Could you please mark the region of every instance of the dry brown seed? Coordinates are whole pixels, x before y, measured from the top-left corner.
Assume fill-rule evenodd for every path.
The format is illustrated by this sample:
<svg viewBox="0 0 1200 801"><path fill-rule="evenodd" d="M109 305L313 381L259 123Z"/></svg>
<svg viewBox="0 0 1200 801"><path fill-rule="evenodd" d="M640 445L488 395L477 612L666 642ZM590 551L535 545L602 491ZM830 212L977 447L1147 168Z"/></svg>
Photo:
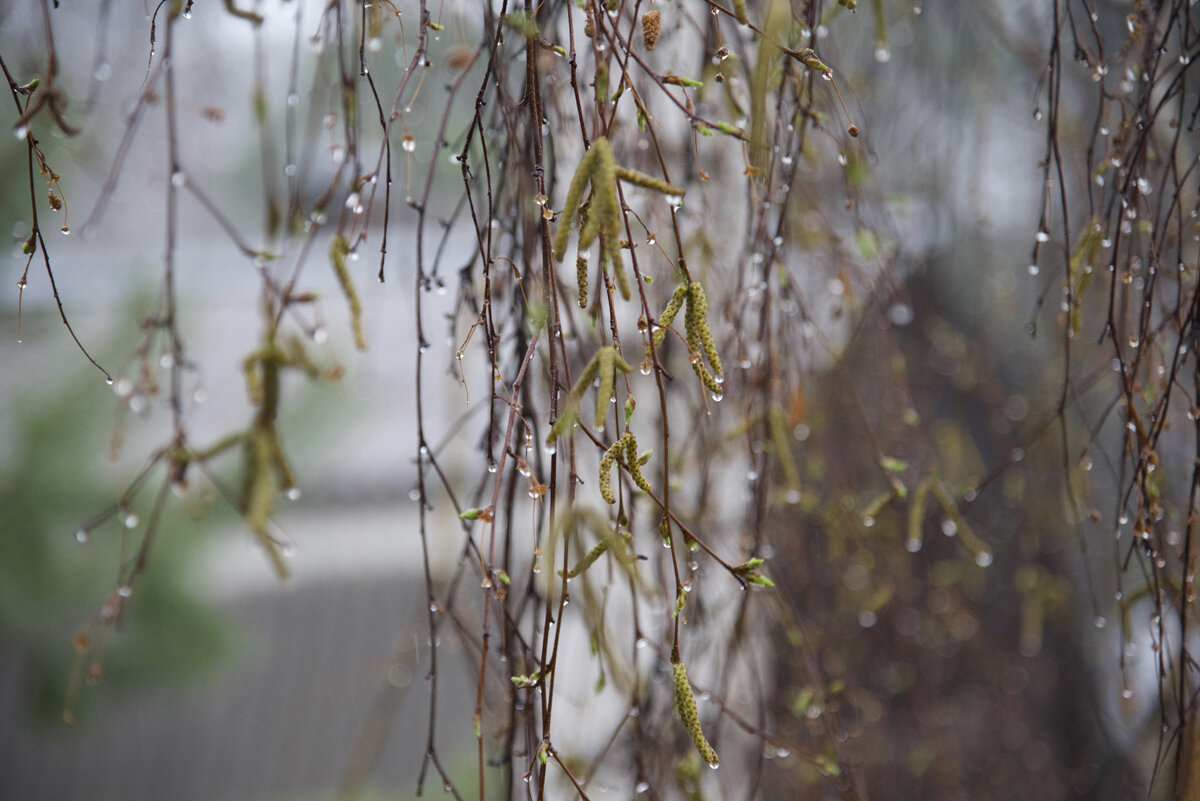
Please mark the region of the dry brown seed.
<svg viewBox="0 0 1200 801"><path fill-rule="evenodd" d="M661 14L658 10L645 13L642 17L642 28L644 43L647 50L654 50L659 39L661 26Z"/></svg>

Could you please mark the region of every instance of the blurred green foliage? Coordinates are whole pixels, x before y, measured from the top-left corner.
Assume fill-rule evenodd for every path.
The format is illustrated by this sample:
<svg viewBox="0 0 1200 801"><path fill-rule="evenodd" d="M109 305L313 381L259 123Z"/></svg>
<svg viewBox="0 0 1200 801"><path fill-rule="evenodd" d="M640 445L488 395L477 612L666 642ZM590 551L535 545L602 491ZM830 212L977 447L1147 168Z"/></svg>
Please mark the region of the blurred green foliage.
<svg viewBox="0 0 1200 801"><path fill-rule="evenodd" d="M73 533L82 523L114 502L115 491L97 454L104 454L109 403L97 403L96 380L86 381L77 370L48 374L6 393L7 441L0 475L0 647L17 665L30 716L44 723L61 719L74 656L71 638L95 620L103 603L115 590L122 560L132 559L145 531L145 523L128 530L117 516L94 529L85 543L77 542ZM186 585L188 566L198 549L201 526L179 514L178 504L168 504L154 543L154 569L137 579L133 600L112 627L92 626L94 649L89 659L101 660L104 684L124 691L192 678L213 665L228 645L222 622ZM131 510L144 521L152 483ZM81 692L76 717L85 712L92 692Z"/></svg>

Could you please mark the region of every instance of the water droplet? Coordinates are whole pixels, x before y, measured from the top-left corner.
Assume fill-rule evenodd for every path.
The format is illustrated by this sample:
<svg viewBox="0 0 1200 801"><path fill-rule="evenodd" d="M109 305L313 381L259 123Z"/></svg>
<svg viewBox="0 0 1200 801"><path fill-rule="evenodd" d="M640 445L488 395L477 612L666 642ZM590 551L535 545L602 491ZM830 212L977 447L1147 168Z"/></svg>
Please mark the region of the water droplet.
<svg viewBox="0 0 1200 801"><path fill-rule="evenodd" d="M117 589L117 593L120 597L125 598L131 597L132 593L132 587L127 584L120 584Z"/></svg>
<svg viewBox="0 0 1200 801"><path fill-rule="evenodd" d="M408 494L409 499L414 502L419 502L421 495L419 488L412 488Z"/></svg>
<svg viewBox="0 0 1200 801"><path fill-rule="evenodd" d="M922 541L918 539L908 539L905 544L906 550L911 553L916 553L922 549Z"/></svg>
<svg viewBox="0 0 1200 801"><path fill-rule="evenodd" d="M208 391L203 387L198 387L194 389L192 396L193 401L198 404L203 404L209 399Z"/></svg>
<svg viewBox="0 0 1200 801"><path fill-rule="evenodd" d="M70 235L71 231L67 225L63 225L60 229L60 233L64 235Z"/></svg>
<svg viewBox="0 0 1200 801"><path fill-rule="evenodd" d="M874 52L874 58L879 63L887 63L891 57L890 51L885 47L877 47Z"/></svg>
<svg viewBox="0 0 1200 801"><path fill-rule="evenodd" d="M416 146L415 138L410 135L405 135L402 139L401 144L404 151L408 153L412 153L415 152Z"/></svg>
<svg viewBox="0 0 1200 801"><path fill-rule="evenodd" d="M297 166L294 164L287 164L284 168L285 175L289 177L294 177L297 173Z"/></svg>
<svg viewBox="0 0 1200 801"><path fill-rule="evenodd" d="M160 355L160 366L164 369L171 369L175 363L173 354L167 352Z"/></svg>
<svg viewBox="0 0 1200 801"><path fill-rule="evenodd" d="M1096 628L1101 629L1105 628L1107 624L1106 618L1102 616L1096 616L1093 622Z"/></svg>
<svg viewBox="0 0 1200 801"><path fill-rule="evenodd" d="M1040 243L1044 243L1049 241L1050 237L1049 232L1044 229L1037 231L1035 237L1036 241Z"/></svg>
<svg viewBox="0 0 1200 801"><path fill-rule="evenodd" d="M986 568L992 564L993 560L993 554L989 551L981 551L975 555L975 561L978 566Z"/></svg>
<svg viewBox="0 0 1200 801"><path fill-rule="evenodd" d="M1130 699L1133 697L1133 693L1132 689L1128 688L1124 688L1121 692L1121 697L1124 699Z"/></svg>
<svg viewBox="0 0 1200 801"><path fill-rule="evenodd" d="M648 782L642 781L635 786L635 794L641 795L648 791L650 786Z"/></svg>
<svg viewBox="0 0 1200 801"><path fill-rule="evenodd" d="M292 487L286 490L285 497L291 501L296 501L300 499L302 492L298 487Z"/></svg>
<svg viewBox="0 0 1200 801"><path fill-rule="evenodd" d="M647 647L648 643L646 639L642 638L638 638L636 642L636 649L643 649Z"/></svg>
<svg viewBox="0 0 1200 801"><path fill-rule="evenodd" d="M708 767L713 770L717 770L719 766L719 762L710 762L712 763L708 763Z"/></svg>
<svg viewBox="0 0 1200 801"><path fill-rule="evenodd" d="M28 135L28 125L20 125L13 129L14 136L19 140L25 140Z"/></svg>
<svg viewBox="0 0 1200 801"><path fill-rule="evenodd" d="M948 537L956 536L958 529L957 523L953 520L948 518L943 520L940 527L943 534Z"/></svg>
<svg viewBox="0 0 1200 801"><path fill-rule="evenodd" d="M88 542L89 534L87 530L81 528L75 532L74 536L76 541L81 544Z"/></svg>
<svg viewBox="0 0 1200 801"><path fill-rule="evenodd" d="M720 403L723 399L723 394L715 392L711 394L712 401L716 403Z"/></svg>
<svg viewBox="0 0 1200 801"><path fill-rule="evenodd" d="M171 185L177 188L185 186L187 181L186 174L181 170L177 170L172 173L170 179Z"/></svg>
<svg viewBox="0 0 1200 801"><path fill-rule="evenodd" d="M129 512L124 516L123 523L127 529L132 529L136 528L139 522L139 518L135 513Z"/></svg>
<svg viewBox="0 0 1200 801"><path fill-rule="evenodd" d="M1028 269L1028 274L1032 276L1036 276L1040 274L1040 269L1039 265L1035 264L1030 264L1027 269Z"/></svg>
<svg viewBox="0 0 1200 801"><path fill-rule="evenodd" d="M341 164L345 158L345 149L343 145L339 143L335 143L330 146L329 151L331 161L335 164Z"/></svg>
<svg viewBox="0 0 1200 801"><path fill-rule="evenodd" d="M1136 184L1139 191L1142 195L1150 195L1153 191L1153 186L1151 182L1144 178L1137 178Z"/></svg>

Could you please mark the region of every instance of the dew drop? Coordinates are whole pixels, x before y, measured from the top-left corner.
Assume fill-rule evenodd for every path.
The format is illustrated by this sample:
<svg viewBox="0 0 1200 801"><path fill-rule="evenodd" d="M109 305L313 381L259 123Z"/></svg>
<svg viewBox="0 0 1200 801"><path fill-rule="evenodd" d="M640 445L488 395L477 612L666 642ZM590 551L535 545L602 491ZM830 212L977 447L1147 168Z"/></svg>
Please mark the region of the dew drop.
<svg viewBox="0 0 1200 801"><path fill-rule="evenodd" d="M1028 269L1028 274L1032 276L1036 276L1040 274L1040 269L1039 265L1035 264L1030 264L1027 269Z"/></svg>
<svg viewBox="0 0 1200 801"><path fill-rule="evenodd" d="M1044 243L1049 241L1050 237L1049 232L1043 229L1038 231L1035 236L1036 241L1040 243Z"/></svg>
<svg viewBox="0 0 1200 801"><path fill-rule="evenodd" d="M117 594L123 598L127 598L131 597L132 593L132 587L128 584L120 584L117 589Z"/></svg>
<svg viewBox="0 0 1200 801"><path fill-rule="evenodd" d="M170 179L171 185L177 188L185 186L187 181L186 174L181 170L177 170L172 173Z"/></svg>
<svg viewBox="0 0 1200 801"><path fill-rule="evenodd" d="M76 541L81 544L88 542L89 534L87 530L81 528L75 532L74 536Z"/></svg>
<svg viewBox="0 0 1200 801"><path fill-rule="evenodd" d="M403 150L408 153L412 153L415 152L416 146L416 140L410 135L405 135L402 139L401 145Z"/></svg>
<svg viewBox="0 0 1200 801"><path fill-rule="evenodd" d="M285 497L290 501L296 501L301 498L302 492L298 487L292 487L286 490Z"/></svg>
<svg viewBox="0 0 1200 801"><path fill-rule="evenodd" d="M877 47L874 52L874 58L879 63L887 63L891 57L890 51L885 47Z"/></svg>
<svg viewBox="0 0 1200 801"><path fill-rule="evenodd" d="M986 568L992 564L993 560L993 554L989 551L981 551L975 555L975 561L978 566Z"/></svg>
<svg viewBox="0 0 1200 801"><path fill-rule="evenodd" d="M131 512L126 514L123 520L123 523L127 529L131 529L136 528L139 522L138 516L134 513Z"/></svg>
<svg viewBox="0 0 1200 801"><path fill-rule="evenodd" d="M20 125L13 129L14 136L19 140L25 140L28 135L28 125Z"/></svg>
<svg viewBox="0 0 1200 801"><path fill-rule="evenodd" d="M1106 618L1102 616L1096 616L1093 622L1096 628L1101 629L1105 628L1107 624Z"/></svg>
<svg viewBox="0 0 1200 801"><path fill-rule="evenodd" d="M922 541L918 539L908 539L905 544L906 550L911 553L916 553L920 551L922 547Z"/></svg>

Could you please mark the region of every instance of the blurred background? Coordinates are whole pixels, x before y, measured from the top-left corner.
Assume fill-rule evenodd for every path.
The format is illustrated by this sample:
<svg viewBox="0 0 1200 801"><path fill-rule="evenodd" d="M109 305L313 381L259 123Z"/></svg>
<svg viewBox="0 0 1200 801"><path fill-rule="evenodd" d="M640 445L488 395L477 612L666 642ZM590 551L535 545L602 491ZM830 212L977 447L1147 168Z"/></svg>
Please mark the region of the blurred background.
<svg viewBox="0 0 1200 801"><path fill-rule="evenodd" d="M421 145L397 156L386 283L370 255L350 263L362 300L368 351L357 353L336 277L322 264L308 267L301 282L323 298L305 323L326 381L291 374L280 424L301 493L280 506L274 522L292 577L283 583L235 510L240 460L231 451L165 506L150 568L126 599L118 580L152 512L153 488L117 502L170 430L170 414L144 371L164 356L140 322L162 302L163 188L170 179L160 104L149 102L110 197L102 194L149 70L151 6L106 3L51 12L68 119L84 130L70 139L44 120L34 133L61 183L65 209L38 211L59 294L74 332L114 380L110 386L82 355L63 326L39 254L18 294L30 224L25 142L0 137L0 226L10 245L0 304L0 801L76 798L252 801L411 796L426 747L427 602L417 533L413 217L407 205L428 167L444 95L436 93L479 34L477 11L460 3L443 7L426 92L405 109L405 134ZM812 686L788 660L762 656L781 730L798 739L837 712L848 743L839 760L862 769L866 785L830 787L818 770L771 773L745 797L817 797L1126 798L1149 787L1159 748L1158 673L1150 646L1152 606L1118 606L1111 522L1077 525L1065 508L1062 456L1051 430L1063 369L1051 315L1038 310L1048 279L1028 268L1042 186L1045 3L1001 1L887 5L885 39L864 8L831 16L826 58L863 138L846 163L814 165L797 192L833 202L869 184L861 230L880 231L880 279L862 303L869 321L840 329L838 301L811 314L840 339L828 364L813 363L789 410L804 484L823 488L822 505L775 505L757 522L772 548L778 594L838 685ZM297 1L255 4L267 20L261 38L214 3L197 4L175 44L183 167L249 242L266 229L261 184L298 179L306 209L342 159L317 76L288 74L295 48L319 48L320 4ZM259 268L192 195L182 194L177 269L188 368L182 382L190 442L209 443L250 421L242 361L260 333ZM447 273L426 292L426 423L452 484L474 470L485 404L469 405L453 363L462 335L457 277ZM867 420L906 481L925 463L966 499L966 519L985 546L964 550L958 516L937 513L924 543L904 549L905 507L874 506L875 457L848 449ZM475 743L469 724L477 674L458 639L444 638L439 754L472 795ZM0 53L19 84L44 71L42 4L16 0L0 7ZM395 86L412 54L415 33L392 29L370 43L371 72L380 87ZM258 91L270 115L293 114L306 144L295 161L261 150ZM431 509L433 575L451 577L462 547L452 507ZM106 607L131 601L117 626L98 635L104 674L91 676L71 643ZM750 507L762 465L753 454L733 458L728 507ZM452 210L457 167L448 162L435 178L431 217ZM616 767L613 779L590 788L595 797L623 797L642 786ZM441 241L446 265L469 263L474 237L460 234ZM1118 491L1114 470L1091 473L1085 490L1104 500ZM688 231L712 225L718 211L689 201ZM1063 113L1083 120L1088 100L1068 82ZM767 630L763 648L787 655L792 629ZM1098 448L1118 441L1120 424L1098 430ZM718 184L741 163L709 165ZM400 3L401 18L416 27L417 7ZM246 76L256 63L267 77L252 87ZM784 762L783 749L763 749L762 759ZM1101 26L1124 15L1111 3Z"/></svg>

